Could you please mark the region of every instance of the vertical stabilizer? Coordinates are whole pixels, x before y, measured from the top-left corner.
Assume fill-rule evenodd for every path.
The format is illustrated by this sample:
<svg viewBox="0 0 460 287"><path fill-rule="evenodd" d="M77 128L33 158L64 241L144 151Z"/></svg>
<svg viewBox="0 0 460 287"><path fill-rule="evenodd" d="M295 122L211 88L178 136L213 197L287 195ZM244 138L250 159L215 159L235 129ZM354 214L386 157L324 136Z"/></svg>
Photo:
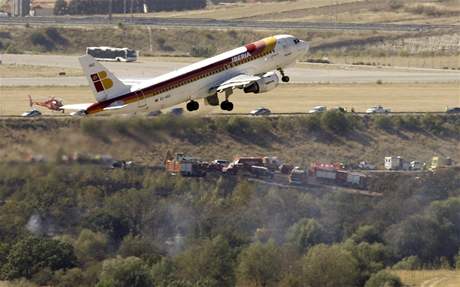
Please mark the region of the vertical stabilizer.
<svg viewBox="0 0 460 287"><path fill-rule="evenodd" d="M82 67L83 71L94 94L97 101L99 102L103 101L125 94L129 92L129 87L124 84L102 65L96 61L91 55L86 55L79 58L80 63Z"/></svg>

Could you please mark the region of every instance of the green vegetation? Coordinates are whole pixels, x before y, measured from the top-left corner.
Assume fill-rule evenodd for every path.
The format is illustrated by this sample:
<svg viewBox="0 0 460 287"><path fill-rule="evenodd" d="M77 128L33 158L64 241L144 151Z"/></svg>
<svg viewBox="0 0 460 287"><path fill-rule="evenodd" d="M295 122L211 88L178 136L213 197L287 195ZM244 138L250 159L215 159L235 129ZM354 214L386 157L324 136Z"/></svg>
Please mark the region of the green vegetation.
<svg viewBox="0 0 460 287"><path fill-rule="evenodd" d="M128 169L110 169L94 164L71 164L51 161L47 163L0 163L0 280L26 279L36 284L58 286L329 286L401 286L400 281L390 269L455 268L459 261L460 233L460 174L457 169L447 169L412 177L401 174L384 175L373 180L369 191L384 193L376 198L340 193L307 192L289 188L269 187L238 178L215 176L197 179L172 176L149 166L139 166ZM229 137L248 146L266 147L281 141L282 135L303 135L318 138L318 144L331 144L355 137L377 124L377 119L359 117L332 111L322 115L288 118L181 118L164 116L152 119L114 119L94 118L79 120L2 121L0 130L37 131L43 134L70 126L105 144L114 142L116 138L129 139L143 143L154 141L158 147L169 138L202 147ZM441 128L443 136L455 141L458 134L458 118L447 116L395 117L390 117L395 133L414 132L429 133ZM329 122L343 121L346 128L332 129Z"/></svg>
<svg viewBox="0 0 460 287"><path fill-rule="evenodd" d="M121 0L117 0L112 3L112 13L137 12L143 12L143 4L147 5L151 11L174 11L200 9L206 7L206 0L189 0L185 1L181 0L149 0L144 2L140 1L135 1L131 2L129 7ZM55 4L54 13L57 15L66 15L64 14L79 15L106 14L108 13L109 1L105 0L90 1L86 0L71 0L68 5L66 2L60 0L56 0Z"/></svg>

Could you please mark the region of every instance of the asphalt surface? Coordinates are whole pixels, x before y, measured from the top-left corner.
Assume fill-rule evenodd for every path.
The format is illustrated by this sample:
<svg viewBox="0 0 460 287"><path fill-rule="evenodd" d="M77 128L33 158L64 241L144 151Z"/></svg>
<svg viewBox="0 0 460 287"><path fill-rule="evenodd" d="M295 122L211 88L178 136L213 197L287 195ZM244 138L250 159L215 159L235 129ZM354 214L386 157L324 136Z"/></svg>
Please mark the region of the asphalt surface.
<svg viewBox="0 0 460 287"><path fill-rule="evenodd" d="M286 69L286 73L290 76L292 83L374 83L379 80L388 83L422 83L453 82L460 81L460 71L424 69L361 67L346 65L328 65L299 63L291 68ZM103 64L119 78L130 82L148 79L190 64L189 62L169 61L163 58L141 58L138 62L126 63L103 62ZM30 65L69 68L80 68L77 56L47 55L21 55L5 54L1 56L2 63L7 64ZM9 77L3 74L0 80L0 86L75 86L88 85L85 77L81 76L29 77Z"/></svg>
<svg viewBox="0 0 460 287"><path fill-rule="evenodd" d="M456 25L418 24L396 24L374 23L346 23L324 22L290 22L268 21L230 20L198 19L176 18L136 17L113 17L111 21L105 16L91 16L83 17L61 16L41 16L37 17L0 17L0 25L23 24L28 23L35 24L91 25L99 24L116 25L121 22L127 25L144 25L164 27L183 27L206 28L243 28L254 29L254 28L275 30L280 29L297 29L320 30L351 30L396 31L426 31L444 29L451 29L458 30L460 26Z"/></svg>

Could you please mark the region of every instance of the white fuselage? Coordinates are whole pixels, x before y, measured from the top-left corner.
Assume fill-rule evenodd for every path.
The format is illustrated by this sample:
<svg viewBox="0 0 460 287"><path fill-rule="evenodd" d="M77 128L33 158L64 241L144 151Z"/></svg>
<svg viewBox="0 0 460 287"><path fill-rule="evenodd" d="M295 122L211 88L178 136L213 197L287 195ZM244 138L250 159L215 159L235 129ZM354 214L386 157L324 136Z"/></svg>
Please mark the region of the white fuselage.
<svg viewBox="0 0 460 287"><path fill-rule="evenodd" d="M256 58L250 59L251 54L248 51L248 45L231 50L215 56L184 67L177 70L146 81L131 87L129 93L135 93L136 100L127 104L122 113L151 112L158 111L167 108L192 100L196 100L210 96L216 93L212 88L231 78L242 74L247 75L262 75L268 72L284 68L294 63L296 59L306 54L308 50L308 46L304 41L300 41L290 35L280 35L272 37L275 39L274 47L269 53L265 52ZM158 86L169 81L191 74L199 74L198 78L186 82L152 93L149 92L149 88ZM228 64L217 70L210 68L215 64L220 63L227 60ZM239 63L234 65L231 63ZM246 63L245 58L248 59Z"/></svg>

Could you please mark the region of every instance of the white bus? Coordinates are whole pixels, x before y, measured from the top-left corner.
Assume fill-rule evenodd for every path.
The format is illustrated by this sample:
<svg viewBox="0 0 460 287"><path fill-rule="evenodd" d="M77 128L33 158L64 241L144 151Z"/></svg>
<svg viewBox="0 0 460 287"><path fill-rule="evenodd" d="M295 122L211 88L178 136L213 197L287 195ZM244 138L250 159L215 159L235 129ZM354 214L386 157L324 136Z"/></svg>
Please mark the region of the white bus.
<svg viewBox="0 0 460 287"><path fill-rule="evenodd" d="M129 62L136 61L138 56L137 51L132 49L126 48L101 47L87 47L86 54L93 56L96 60L103 61L118 61Z"/></svg>

